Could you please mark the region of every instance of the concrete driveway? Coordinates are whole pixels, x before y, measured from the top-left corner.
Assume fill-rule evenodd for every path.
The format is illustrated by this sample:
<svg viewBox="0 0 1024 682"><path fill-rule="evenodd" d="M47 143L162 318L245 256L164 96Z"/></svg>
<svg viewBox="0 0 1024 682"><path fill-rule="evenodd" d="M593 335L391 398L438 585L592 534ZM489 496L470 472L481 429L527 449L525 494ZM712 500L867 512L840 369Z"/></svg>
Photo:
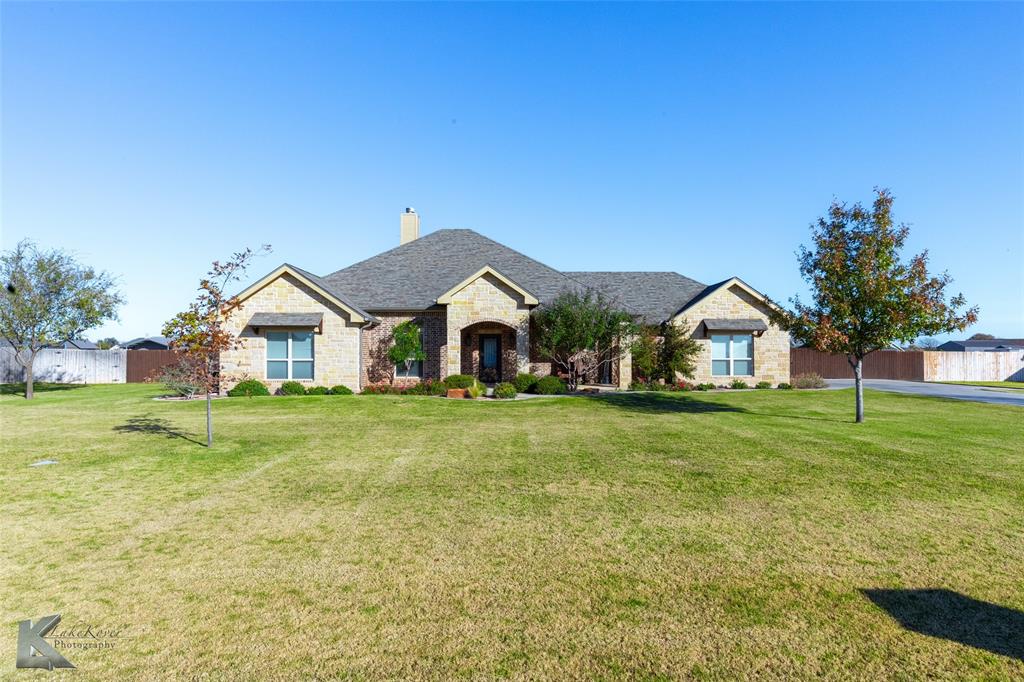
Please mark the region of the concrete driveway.
<svg viewBox="0 0 1024 682"><path fill-rule="evenodd" d="M864 388L893 392L980 402L1014 405L1024 407L1024 389L1008 389L931 383L895 380L864 380ZM830 379L826 381L830 389L853 388L854 379Z"/></svg>

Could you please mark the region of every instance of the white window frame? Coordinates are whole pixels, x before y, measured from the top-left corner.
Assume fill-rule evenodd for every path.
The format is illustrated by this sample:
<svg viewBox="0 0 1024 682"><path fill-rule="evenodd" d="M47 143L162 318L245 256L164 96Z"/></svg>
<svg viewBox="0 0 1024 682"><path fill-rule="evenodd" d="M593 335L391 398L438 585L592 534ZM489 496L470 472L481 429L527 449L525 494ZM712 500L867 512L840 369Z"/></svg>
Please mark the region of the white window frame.
<svg viewBox="0 0 1024 682"><path fill-rule="evenodd" d="M746 334L710 334L712 342L711 363L712 363L711 370L712 376L727 376L731 377L736 376L750 377L755 376L754 355L754 342L755 336L751 333ZM749 338L750 357L736 357L733 350L734 340L737 337ZM725 358L715 358L713 350L714 346L714 337L728 337L728 342L726 347L727 355ZM736 374L734 371L734 364L736 360L741 361L749 361L751 370L749 374ZM715 374L714 363L724 361L728 363L728 374Z"/></svg>
<svg viewBox="0 0 1024 682"><path fill-rule="evenodd" d="M267 330L265 336L267 341L266 364L266 376L269 381L313 381L316 375L315 346L315 335L311 330L307 332L303 330ZM311 358L295 358L292 348L293 340L293 335L299 333L310 333ZM285 334L287 338L287 358L269 358L269 338L270 334ZM269 362L285 362L287 369L287 378L270 379ZM311 363L311 377L295 379L293 375L293 362Z"/></svg>

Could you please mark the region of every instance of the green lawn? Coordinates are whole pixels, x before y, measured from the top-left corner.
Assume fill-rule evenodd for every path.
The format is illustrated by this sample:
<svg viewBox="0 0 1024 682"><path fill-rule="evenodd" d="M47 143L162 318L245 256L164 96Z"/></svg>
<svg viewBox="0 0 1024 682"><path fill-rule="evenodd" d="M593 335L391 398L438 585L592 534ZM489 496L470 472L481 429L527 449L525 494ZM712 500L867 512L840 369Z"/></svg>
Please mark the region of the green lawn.
<svg viewBox="0 0 1024 682"><path fill-rule="evenodd" d="M1010 381L944 381L942 382L934 382L936 383L988 387L1006 388L1019 389L1024 389L1024 382Z"/></svg>
<svg viewBox="0 0 1024 682"><path fill-rule="evenodd" d="M64 650L84 680L388 678L645 678L1020 679L1024 674L1024 413L1018 408L866 391L867 424L854 425L851 391L765 391L701 394L621 394L603 398L545 398L510 403L381 396L228 399L215 401L215 447L203 448L203 403L152 401L158 388L132 385L43 390L34 401L0 395L3 544L0 562L2 676L23 679L13 667L17 621L60 612L68 623L131 627L113 649ZM29 468L43 458L59 464Z"/></svg>

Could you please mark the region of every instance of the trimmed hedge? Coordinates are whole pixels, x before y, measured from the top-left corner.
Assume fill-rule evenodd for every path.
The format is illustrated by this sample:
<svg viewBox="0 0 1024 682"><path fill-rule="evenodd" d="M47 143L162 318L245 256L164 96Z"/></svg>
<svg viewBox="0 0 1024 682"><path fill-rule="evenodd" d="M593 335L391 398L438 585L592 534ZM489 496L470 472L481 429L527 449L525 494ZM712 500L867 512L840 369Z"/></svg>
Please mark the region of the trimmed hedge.
<svg viewBox="0 0 1024 682"><path fill-rule="evenodd" d="M517 389L516 384L505 382L504 383L500 383L495 386L493 393L494 398L499 399L514 399L517 395Z"/></svg>
<svg viewBox="0 0 1024 682"><path fill-rule="evenodd" d="M422 395L431 396L444 395L448 387L442 381L431 379L427 379L409 386L401 392L406 395Z"/></svg>
<svg viewBox="0 0 1024 682"><path fill-rule="evenodd" d="M444 381L447 388L460 389L467 389L475 385L477 381L475 378L469 375L461 374L455 374L447 377Z"/></svg>
<svg viewBox="0 0 1024 682"><path fill-rule="evenodd" d="M528 393L533 391L538 381L538 377L530 373L518 373L513 382L515 390L519 393Z"/></svg>
<svg viewBox="0 0 1024 682"><path fill-rule="evenodd" d="M772 387L771 382L767 381L761 381L756 384L755 388L760 389L769 389Z"/></svg>
<svg viewBox="0 0 1024 682"><path fill-rule="evenodd" d="M535 392L542 395L549 395L564 394L567 389L566 383L560 378L553 376L546 376L539 379L536 385Z"/></svg>
<svg viewBox="0 0 1024 682"><path fill-rule="evenodd" d="M784 390L792 390L793 388L791 384L784 382L778 384L777 389Z"/></svg>
<svg viewBox="0 0 1024 682"><path fill-rule="evenodd" d="M287 381L282 384L278 392L282 395L290 396L305 395L306 389L302 384L296 381Z"/></svg>
<svg viewBox="0 0 1024 682"><path fill-rule="evenodd" d="M743 380L739 379L735 379L730 383L730 388L735 389L748 389L749 385Z"/></svg>
<svg viewBox="0 0 1024 682"><path fill-rule="evenodd" d="M236 397L270 396L270 392L267 386L259 380L253 379L249 379L240 382L226 393L229 397Z"/></svg>
<svg viewBox="0 0 1024 682"><path fill-rule="evenodd" d="M353 393L352 389L345 385L338 385L330 388L330 395L352 395Z"/></svg>
<svg viewBox="0 0 1024 682"><path fill-rule="evenodd" d="M306 395L329 395L330 391L329 387L323 386L312 386L306 389Z"/></svg>

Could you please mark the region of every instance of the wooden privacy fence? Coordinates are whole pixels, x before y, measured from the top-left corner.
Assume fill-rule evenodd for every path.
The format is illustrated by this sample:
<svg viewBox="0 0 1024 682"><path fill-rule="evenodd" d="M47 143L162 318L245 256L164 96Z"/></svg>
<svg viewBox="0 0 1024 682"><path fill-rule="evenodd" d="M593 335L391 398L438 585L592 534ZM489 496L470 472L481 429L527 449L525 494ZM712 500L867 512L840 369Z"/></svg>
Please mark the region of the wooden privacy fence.
<svg viewBox="0 0 1024 682"><path fill-rule="evenodd" d="M38 382L84 384L103 384L133 382L142 382L150 375L158 373L162 367L176 361L175 351L151 350L103 350L43 349L37 353L33 366L34 380ZM0 383L19 383L25 381L24 368L17 362L13 349L4 346L0 351Z"/></svg>
<svg viewBox="0 0 1024 682"><path fill-rule="evenodd" d="M863 375L864 379L889 379L919 381L1024 381L1024 352L979 352L911 351L877 351L864 358ZM790 367L791 376L812 372L826 378L854 378L853 371L845 356L825 353L806 348L795 348L791 350Z"/></svg>
<svg viewBox="0 0 1024 682"><path fill-rule="evenodd" d="M923 351L877 351L865 357L863 365L863 377L867 379L896 379L916 381L924 381L924 368ZM791 376L807 373L816 373L824 378L837 379L854 378L853 369L848 362L846 356L826 353L807 348L793 348L790 352L790 372Z"/></svg>
<svg viewBox="0 0 1024 682"><path fill-rule="evenodd" d="M1024 351L992 352L964 352L930 351L925 353L924 364L925 381L1024 381Z"/></svg>
<svg viewBox="0 0 1024 682"><path fill-rule="evenodd" d="M167 350L129 350L127 354L127 361L126 380L130 383L137 383L144 382L147 378L158 375L163 367L175 363L177 359L177 351Z"/></svg>
<svg viewBox="0 0 1024 682"><path fill-rule="evenodd" d="M43 349L36 354L33 366L33 379L38 382L83 384L98 383L125 383L126 354L130 351L115 350ZM24 381L24 368L17 362L13 349L4 347L0 353L0 372L4 383L15 383Z"/></svg>

